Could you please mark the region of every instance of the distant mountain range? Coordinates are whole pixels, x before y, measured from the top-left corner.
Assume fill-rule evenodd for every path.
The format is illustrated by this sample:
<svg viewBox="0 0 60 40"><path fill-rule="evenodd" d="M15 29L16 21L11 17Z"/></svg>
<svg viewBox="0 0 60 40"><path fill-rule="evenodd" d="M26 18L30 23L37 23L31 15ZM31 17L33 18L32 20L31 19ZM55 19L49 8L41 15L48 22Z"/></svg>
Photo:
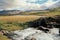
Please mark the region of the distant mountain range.
<svg viewBox="0 0 60 40"><path fill-rule="evenodd" d="M20 13L22 11L18 10L2 10L4 11L0 11L0 15L16 15Z"/></svg>
<svg viewBox="0 0 60 40"><path fill-rule="evenodd" d="M3 15L26 15L26 13L30 14L28 13L33 13L37 12L35 13L42 12L46 12L44 13L48 12L50 12L48 11L52 9L45 9L47 10L30 10L26 11L14 10L6 10L0 11L0 16ZM57 9L53 9L54 10L60 9L60 8L55 8Z"/></svg>
<svg viewBox="0 0 60 40"><path fill-rule="evenodd" d="M50 6L49 9L53 9L59 7L60 7L60 1L56 3L55 4Z"/></svg>

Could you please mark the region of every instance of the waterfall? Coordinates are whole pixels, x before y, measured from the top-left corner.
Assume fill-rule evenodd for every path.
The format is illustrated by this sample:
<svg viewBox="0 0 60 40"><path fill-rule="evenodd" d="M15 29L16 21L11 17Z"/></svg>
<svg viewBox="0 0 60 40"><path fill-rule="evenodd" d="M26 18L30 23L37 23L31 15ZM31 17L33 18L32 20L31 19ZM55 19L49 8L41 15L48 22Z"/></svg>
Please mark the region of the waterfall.
<svg viewBox="0 0 60 40"><path fill-rule="evenodd" d="M50 29L50 32L46 33L43 32L43 31L32 28L26 28L28 29L14 31L13 33L17 35L11 36L12 40L60 40L60 36L58 36L58 31L60 31L56 28Z"/></svg>

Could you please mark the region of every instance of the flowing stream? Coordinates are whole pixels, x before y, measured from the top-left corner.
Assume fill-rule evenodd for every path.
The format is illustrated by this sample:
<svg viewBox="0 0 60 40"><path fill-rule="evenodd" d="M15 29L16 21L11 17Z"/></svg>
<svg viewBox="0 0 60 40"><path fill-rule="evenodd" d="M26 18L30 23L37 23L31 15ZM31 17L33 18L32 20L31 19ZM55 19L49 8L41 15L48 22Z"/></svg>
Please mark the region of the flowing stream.
<svg viewBox="0 0 60 40"><path fill-rule="evenodd" d="M26 28L28 29L14 31L13 33L17 35L11 36L12 40L60 40L60 36L57 35L59 34L58 31L60 31L56 28L50 29L50 32L46 33L43 32L43 31L32 28Z"/></svg>

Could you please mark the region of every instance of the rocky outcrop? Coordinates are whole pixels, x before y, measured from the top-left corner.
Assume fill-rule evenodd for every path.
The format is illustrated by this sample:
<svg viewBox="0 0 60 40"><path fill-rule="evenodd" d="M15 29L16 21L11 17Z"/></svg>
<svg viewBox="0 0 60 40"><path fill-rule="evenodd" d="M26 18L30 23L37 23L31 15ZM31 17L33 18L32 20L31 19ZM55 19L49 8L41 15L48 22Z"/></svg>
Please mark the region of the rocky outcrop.
<svg viewBox="0 0 60 40"><path fill-rule="evenodd" d="M28 27L39 28L37 29L41 30L45 32L49 31L49 29L54 28L59 28L59 29L60 30L60 20L60 16L56 16L52 17L46 17L42 18L42 17L39 19L29 22L28 23ZM59 31L59 34L60 32L60 31ZM46 28L46 29L45 30L45 28Z"/></svg>

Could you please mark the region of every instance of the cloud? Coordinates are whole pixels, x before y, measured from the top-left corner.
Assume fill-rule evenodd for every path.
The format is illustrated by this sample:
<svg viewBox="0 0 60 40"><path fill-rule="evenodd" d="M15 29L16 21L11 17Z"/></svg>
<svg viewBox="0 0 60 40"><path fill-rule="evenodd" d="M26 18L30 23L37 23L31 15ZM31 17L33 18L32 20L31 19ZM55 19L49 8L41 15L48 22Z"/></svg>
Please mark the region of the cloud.
<svg viewBox="0 0 60 40"><path fill-rule="evenodd" d="M11 8L15 5L13 5L13 1L11 0L0 0L0 9L6 9Z"/></svg>
<svg viewBox="0 0 60 40"><path fill-rule="evenodd" d="M15 9L24 10L38 10L36 9L40 10L44 9L54 4L60 0L55 1L57 0L0 0L0 9L9 10ZM42 1L42 5L41 3ZM53 3L53 1L54 1L54 2ZM44 3L43 4L43 2L44 2Z"/></svg>
<svg viewBox="0 0 60 40"><path fill-rule="evenodd" d="M46 5L48 7L57 3L58 2L60 1L58 0L53 1L55 0L51 0L47 1L44 5Z"/></svg>

